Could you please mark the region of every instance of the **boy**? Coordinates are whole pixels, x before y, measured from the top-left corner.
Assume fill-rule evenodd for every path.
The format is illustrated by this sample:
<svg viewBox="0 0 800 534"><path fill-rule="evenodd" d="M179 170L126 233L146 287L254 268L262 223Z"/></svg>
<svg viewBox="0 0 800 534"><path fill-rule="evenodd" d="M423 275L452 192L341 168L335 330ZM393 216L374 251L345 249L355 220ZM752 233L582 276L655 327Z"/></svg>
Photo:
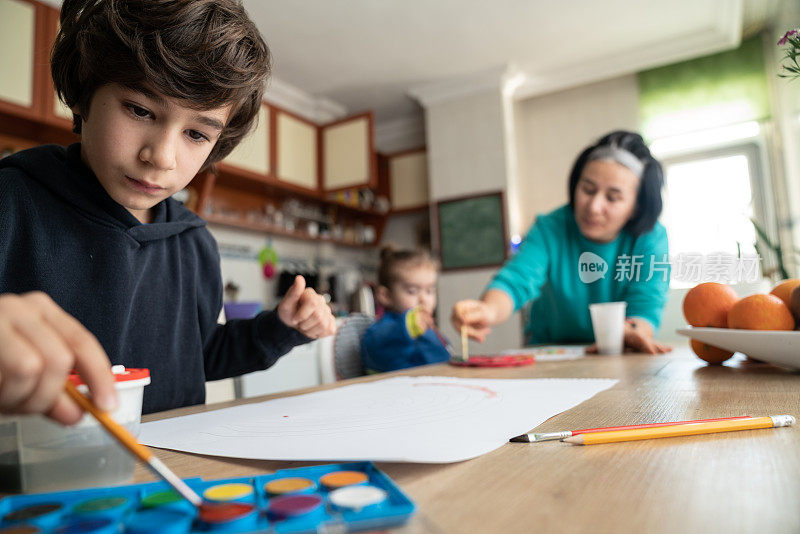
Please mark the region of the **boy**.
<svg viewBox="0 0 800 534"><path fill-rule="evenodd" d="M152 383L145 390L143 413L204 402L205 382L269 367L293 346L334 333L335 322L323 299L298 279L276 309L249 320L232 320L223 326L216 322L223 300L218 248L203 221L169 196L186 186L197 172L227 156L253 124L270 67L270 52L238 0L64 0L61 12L61 27L54 46L51 65L56 92L73 111L75 129L82 141L65 148L47 144L0 160L0 413L43 413L65 424L79 420L82 411L62 392L67 373L76 367L102 409L111 410L117 405L109 363L150 368Z"/></svg>

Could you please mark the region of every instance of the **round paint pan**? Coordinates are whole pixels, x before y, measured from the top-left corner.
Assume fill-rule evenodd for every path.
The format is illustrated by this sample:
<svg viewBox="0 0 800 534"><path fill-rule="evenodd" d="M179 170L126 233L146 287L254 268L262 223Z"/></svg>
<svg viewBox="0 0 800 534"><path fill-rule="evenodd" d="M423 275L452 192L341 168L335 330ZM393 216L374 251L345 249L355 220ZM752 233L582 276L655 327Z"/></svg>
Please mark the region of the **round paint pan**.
<svg viewBox="0 0 800 534"><path fill-rule="evenodd" d="M278 520L283 520L293 518L315 516L324 513L323 500L319 495L285 495L270 500L268 511L269 515Z"/></svg>
<svg viewBox="0 0 800 534"><path fill-rule="evenodd" d="M130 517L126 523L125 534L151 534L157 532L160 534L185 534L190 531L194 517L182 510L165 507L163 507L145 509L137 512Z"/></svg>
<svg viewBox="0 0 800 534"><path fill-rule="evenodd" d="M55 502L46 502L25 506L12 511L6 514L1 520L6 523L22 523L46 529L53 529L60 523L64 510L63 504Z"/></svg>
<svg viewBox="0 0 800 534"><path fill-rule="evenodd" d="M244 531L255 530L258 518L258 515L255 508L252 504L242 503L231 502L227 503L204 503L201 507L199 513L199 519L205 530L220 531Z"/></svg>
<svg viewBox="0 0 800 534"><path fill-rule="evenodd" d="M304 494L313 493L317 488L316 484L311 479L300 477L286 477L288 478L274 479L264 484L264 491L270 496L274 497L293 494Z"/></svg>
<svg viewBox="0 0 800 534"><path fill-rule="evenodd" d="M244 483L226 483L208 487L203 493L203 499L213 503L228 503L233 502L250 503L254 503L254 490L252 485Z"/></svg>
<svg viewBox="0 0 800 534"><path fill-rule="evenodd" d="M195 506L173 490L164 490L145 495L140 502L140 507L144 509L176 509L193 516L197 514L197 510Z"/></svg>
<svg viewBox="0 0 800 534"><path fill-rule="evenodd" d="M119 496L109 496L90 499L78 503L72 509L72 514L76 516L80 516L87 519L91 516L107 517L119 521L131 507L132 503L127 497Z"/></svg>
<svg viewBox="0 0 800 534"><path fill-rule="evenodd" d="M363 484L368 483L368 477L365 473L358 471L337 471L325 475L320 478L320 484L329 490L332 490L348 486Z"/></svg>
<svg viewBox="0 0 800 534"><path fill-rule="evenodd" d="M54 532L57 534L117 534L120 532L119 523L107 517L99 518L73 521L59 528Z"/></svg>
<svg viewBox="0 0 800 534"><path fill-rule="evenodd" d="M328 499L332 506L340 510L345 511L360 512L366 510L377 508L388 500L388 493L384 490L375 486L369 485L358 485L341 488L334 490L328 495Z"/></svg>

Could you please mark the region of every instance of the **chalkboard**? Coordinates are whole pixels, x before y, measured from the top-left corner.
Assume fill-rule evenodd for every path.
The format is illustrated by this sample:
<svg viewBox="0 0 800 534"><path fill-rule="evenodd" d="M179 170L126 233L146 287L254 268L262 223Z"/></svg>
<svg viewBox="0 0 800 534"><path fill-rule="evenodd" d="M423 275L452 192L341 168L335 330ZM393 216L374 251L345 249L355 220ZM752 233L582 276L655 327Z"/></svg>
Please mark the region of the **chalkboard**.
<svg viewBox="0 0 800 534"><path fill-rule="evenodd" d="M441 201L437 203L436 220L439 233L439 244L441 267L445 270L495 266L503 263L506 258L507 245L506 238L503 193L498 192L488 194Z"/></svg>

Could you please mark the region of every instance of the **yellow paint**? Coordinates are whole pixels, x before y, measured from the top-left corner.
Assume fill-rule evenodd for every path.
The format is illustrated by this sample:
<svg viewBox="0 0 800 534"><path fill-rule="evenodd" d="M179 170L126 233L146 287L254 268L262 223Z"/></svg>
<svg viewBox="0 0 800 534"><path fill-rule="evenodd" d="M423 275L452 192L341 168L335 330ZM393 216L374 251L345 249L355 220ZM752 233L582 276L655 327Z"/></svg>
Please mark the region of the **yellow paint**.
<svg viewBox="0 0 800 534"><path fill-rule="evenodd" d="M203 495L206 499L219 502L231 501L245 497L253 493L253 488L249 484L241 483L230 483L214 486L206 489Z"/></svg>

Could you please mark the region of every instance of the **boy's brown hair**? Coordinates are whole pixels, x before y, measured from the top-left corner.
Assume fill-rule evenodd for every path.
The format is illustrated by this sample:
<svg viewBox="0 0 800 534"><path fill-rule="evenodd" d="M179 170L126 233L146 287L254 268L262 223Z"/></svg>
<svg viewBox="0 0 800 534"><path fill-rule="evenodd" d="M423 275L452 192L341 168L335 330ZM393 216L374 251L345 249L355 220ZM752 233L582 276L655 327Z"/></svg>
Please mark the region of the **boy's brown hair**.
<svg viewBox="0 0 800 534"><path fill-rule="evenodd" d="M404 266L417 266L425 264L430 265L432 269L437 270L438 266L427 251L421 250L398 249L390 245L382 248L380 252L380 264L378 270L378 284L387 288L391 288L398 278L397 272Z"/></svg>
<svg viewBox="0 0 800 534"><path fill-rule="evenodd" d="M51 71L57 95L70 107L76 106L80 113L73 113L74 132L81 133L82 116L87 116L93 95L100 86L112 83L151 95L155 93L187 102L188 106L202 110L233 104L229 120L203 167L207 166L226 157L254 124L260 107L265 83L271 69L271 54L255 25L250 19L239 0L64 0L60 16L61 27L52 51Z"/></svg>

